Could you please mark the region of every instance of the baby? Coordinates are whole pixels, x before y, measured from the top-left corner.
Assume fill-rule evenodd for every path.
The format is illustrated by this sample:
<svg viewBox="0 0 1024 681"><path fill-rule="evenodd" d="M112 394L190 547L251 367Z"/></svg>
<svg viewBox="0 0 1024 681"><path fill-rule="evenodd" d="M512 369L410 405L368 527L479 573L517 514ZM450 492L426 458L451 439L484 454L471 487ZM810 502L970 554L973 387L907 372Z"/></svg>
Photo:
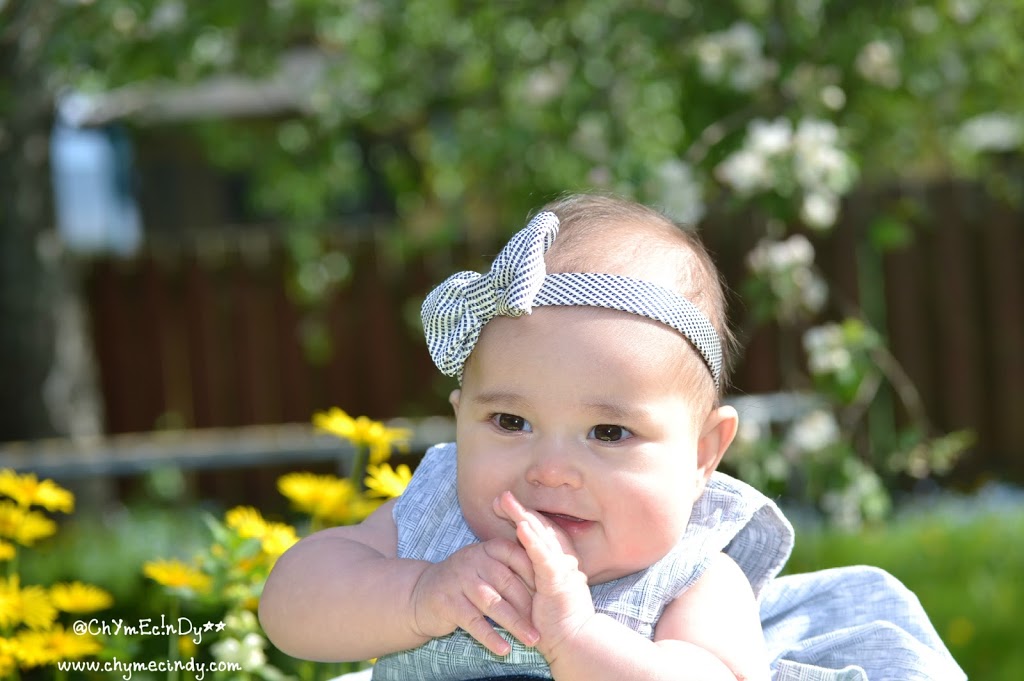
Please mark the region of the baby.
<svg viewBox="0 0 1024 681"><path fill-rule="evenodd" d="M302 540L279 560L267 582L260 604L260 620L273 643L292 656L324 661L378 658L373 679L472 679L493 678L616 679L767 679L771 675L755 594L775 575L791 549L792 530L772 504L755 490L714 471L737 431L737 412L719 402L730 340L720 277L698 240L658 213L637 204L600 196L574 196L545 207L498 255L489 274L458 273L434 290L422 308L430 354L442 371L461 379L450 399L457 421L456 443L430 449L403 497L386 504L360 525L323 530Z"/></svg>
<svg viewBox="0 0 1024 681"><path fill-rule="evenodd" d="M379 658L371 675L377 681L514 679L677 680L869 681L965 678L912 593L883 570L860 566L775 578L792 549L793 530L772 502L752 488L715 471L737 430L737 412L720 403L730 343L719 276L699 242L658 213L628 201L577 195L548 206L500 252L488 273L456 273L431 293L422 309L428 347L438 368L461 381L450 400L457 419L456 442L429 449L405 492L357 526L332 528L306 537L278 560L260 601L260 620L273 643L293 656L325 661Z"/></svg>

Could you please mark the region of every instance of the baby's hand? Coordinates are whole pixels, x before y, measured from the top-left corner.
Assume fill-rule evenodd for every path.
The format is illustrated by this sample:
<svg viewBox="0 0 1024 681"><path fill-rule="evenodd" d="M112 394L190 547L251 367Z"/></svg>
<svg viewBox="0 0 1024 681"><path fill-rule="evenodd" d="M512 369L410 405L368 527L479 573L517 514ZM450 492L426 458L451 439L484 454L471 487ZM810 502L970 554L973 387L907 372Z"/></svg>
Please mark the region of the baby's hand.
<svg viewBox="0 0 1024 681"><path fill-rule="evenodd" d="M412 595L412 604L415 629L420 636L436 637L448 634L460 627L497 655L507 655L511 649L509 643L499 635L488 618L527 645L534 645L540 636L531 623L532 594L526 584L532 583L533 567L523 548L512 541L497 538L460 549L442 562L429 565L418 579Z"/></svg>
<svg viewBox="0 0 1024 681"><path fill-rule="evenodd" d="M579 562L572 552L572 542L562 530L538 514L523 507L511 492L505 492L495 500L495 513L516 525L517 535L532 563L535 589L532 612L533 622L541 634L537 648L550 663L557 657L560 647L578 633L595 612L586 576L579 568Z"/></svg>

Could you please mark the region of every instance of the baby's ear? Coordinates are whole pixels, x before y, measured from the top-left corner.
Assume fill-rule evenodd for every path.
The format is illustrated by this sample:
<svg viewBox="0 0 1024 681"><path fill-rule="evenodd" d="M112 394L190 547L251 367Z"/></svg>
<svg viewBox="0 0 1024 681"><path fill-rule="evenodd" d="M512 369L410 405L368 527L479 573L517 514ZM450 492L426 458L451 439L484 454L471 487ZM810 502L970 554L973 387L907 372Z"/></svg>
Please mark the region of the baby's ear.
<svg viewBox="0 0 1024 681"><path fill-rule="evenodd" d="M458 412L461 395L461 389L455 389L450 393L449 398L449 402L452 406L456 416L458 415Z"/></svg>
<svg viewBox="0 0 1024 681"><path fill-rule="evenodd" d="M737 411L732 406L721 406L711 411L705 421L699 437L697 451L697 470L695 500L702 492L704 487L719 464L725 452L733 440L737 432L739 419Z"/></svg>

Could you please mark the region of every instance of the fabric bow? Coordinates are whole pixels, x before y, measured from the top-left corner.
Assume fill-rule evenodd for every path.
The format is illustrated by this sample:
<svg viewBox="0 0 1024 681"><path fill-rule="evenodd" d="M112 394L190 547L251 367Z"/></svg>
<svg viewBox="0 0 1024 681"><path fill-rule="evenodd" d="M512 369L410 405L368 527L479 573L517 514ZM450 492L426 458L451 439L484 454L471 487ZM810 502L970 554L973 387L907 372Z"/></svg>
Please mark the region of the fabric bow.
<svg viewBox="0 0 1024 681"><path fill-rule="evenodd" d="M546 273L544 255L555 239L559 228L559 220L553 212L542 212L533 218L526 227L516 233L498 255L487 273L464 271L449 277L428 295L421 309L421 313L428 349L434 362L442 373L461 379L463 367L478 340L483 326L497 315L515 317L531 313L534 299L543 284Z"/></svg>

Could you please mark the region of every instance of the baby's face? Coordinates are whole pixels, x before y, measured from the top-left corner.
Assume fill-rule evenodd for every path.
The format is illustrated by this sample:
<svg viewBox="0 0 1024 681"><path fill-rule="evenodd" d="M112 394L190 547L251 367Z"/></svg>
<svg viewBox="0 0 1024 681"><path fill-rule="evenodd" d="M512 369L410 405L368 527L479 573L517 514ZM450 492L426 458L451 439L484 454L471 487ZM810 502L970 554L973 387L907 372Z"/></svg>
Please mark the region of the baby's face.
<svg viewBox="0 0 1024 681"><path fill-rule="evenodd" d="M492 511L495 497L510 489L526 508L542 514L565 531L591 584L609 581L647 567L663 557L682 536L694 503L711 471L699 468L698 446L704 419L693 413L695 401L680 387L695 381L682 378L680 353L693 352L683 337L667 326L627 313L593 308L545 307L517 319L497 317L486 326L466 368L462 390L452 395L457 417L459 503L470 526L483 541L498 536L516 540L513 526Z"/></svg>

